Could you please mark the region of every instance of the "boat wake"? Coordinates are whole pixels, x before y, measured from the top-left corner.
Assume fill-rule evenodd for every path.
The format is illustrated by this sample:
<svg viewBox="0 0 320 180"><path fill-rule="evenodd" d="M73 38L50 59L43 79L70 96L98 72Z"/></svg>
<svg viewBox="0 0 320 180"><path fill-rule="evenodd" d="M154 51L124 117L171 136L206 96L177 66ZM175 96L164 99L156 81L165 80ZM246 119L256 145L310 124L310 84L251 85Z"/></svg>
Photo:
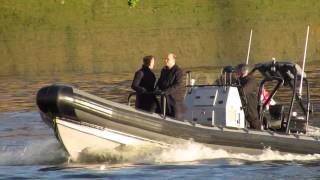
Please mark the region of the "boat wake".
<svg viewBox="0 0 320 180"><path fill-rule="evenodd" d="M273 161L306 161L304 162L312 161L316 161L320 160L320 154L312 154L302 155L290 153L282 153L278 151L272 150L269 148L264 149L261 154L255 154L255 155L244 153L231 153L222 149L216 149L194 142L190 140L183 144L174 144L167 148L163 148L156 146L127 146L113 150L107 150L87 149L81 154L80 159L81 162L90 163L100 163L104 162L113 163L122 163L145 164L177 163L182 162L192 162L204 160L225 159L229 159L254 162ZM320 137L320 128L309 126L308 136Z"/></svg>
<svg viewBox="0 0 320 180"><path fill-rule="evenodd" d="M210 159L234 159L259 162L260 161L307 161L320 160L320 154L308 155L300 155L288 153L285 154L278 151L274 151L268 148L264 149L262 153L257 155L253 155L242 153L230 153L224 150L220 149L214 149L207 147L203 145L192 142L188 142L187 144L177 145L167 150L164 150L160 155L156 157L156 162L173 162L190 161L194 161Z"/></svg>
<svg viewBox="0 0 320 180"><path fill-rule="evenodd" d="M221 149L213 149L202 144L196 143L191 140L183 144L174 144L165 149L157 146L126 146L112 150L107 150L87 149L83 151L80 157L80 163L87 163L130 164L157 164L168 163L195 162L204 160L225 159L232 159L255 162L268 161L316 161L320 160L320 154L310 155L285 154L269 149L265 149L261 154L255 155L240 153L230 153ZM0 165L53 165L60 164L67 161L67 157L66 153L59 142L54 138L53 133L48 133L49 128L41 121L37 113L33 112L31 113L18 113L0 114L0 118L2 122L0 138ZM320 137L320 128L309 126L308 136Z"/></svg>
<svg viewBox="0 0 320 180"><path fill-rule="evenodd" d="M320 128L318 127L310 126L308 127L308 131L307 135L310 136L316 137L320 137Z"/></svg>
<svg viewBox="0 0 320 180"><path fill-rule="evenodd" d="M191 162L195 162L204 160L225 159L231 159L235 160L255 162L270 161L315 161L320 160L320 154L306 155L300 155L288 153L284 154L267 148L260 154L254 155L243 153L230 153L224 150L220 149L213 149L202 144L196 143L192 141L188 141L187 143L181 144L175 144L168 148L164 149L159 147L145 146L125 147L115 150L108 150L104 151L92 149L87 149L83 152L81 156L80 161L84 163L103 163L105 162L110 164L115 163L146 164L161 164L172 163Z"/></svg>
<svg viewBox="0 0 320 180"><path fill-rule="evenodd" d="M38 112L12 112L8 113L0 113L1 124L0 129L0 165L29 165L58 164L65 161L66 154L50 129L41 119Z"/></svg>
<svg viewBox="0 0 320 180"><path fill-rule="evenodd" d="M3 146L0 150L0 165L48 165L59 164L65 162L67 157L65 152L57 140L53 139L37 141L32 141L26 145L22 145L14 146L13 145L7 146Z"/></svg>
<svg viewBox="0 0 320 180"><path fill-rule="evenodd" d="M181 144L174 144L167 148L162 148L158 146L147 145L143 146L126 146L112 150L85 149L80 156L79 162L83 164L115 164L163 164L172 163L195 162L204 160L227 159L231 159L235 162L241 163L241 161L250 162L277 161L298 161L303 162L316 161L320 160L320 154L299 155L295 154L287 153L286 154L266 148L261 154L254 155L243 153L230 153L221 149L213 149L210 147L191 141ZM53 139L31 141L30 143L24 146L10 146L0 149L0 165L54 165L68 162L67 161L67 154L56 139L52 138Z"/></svg>

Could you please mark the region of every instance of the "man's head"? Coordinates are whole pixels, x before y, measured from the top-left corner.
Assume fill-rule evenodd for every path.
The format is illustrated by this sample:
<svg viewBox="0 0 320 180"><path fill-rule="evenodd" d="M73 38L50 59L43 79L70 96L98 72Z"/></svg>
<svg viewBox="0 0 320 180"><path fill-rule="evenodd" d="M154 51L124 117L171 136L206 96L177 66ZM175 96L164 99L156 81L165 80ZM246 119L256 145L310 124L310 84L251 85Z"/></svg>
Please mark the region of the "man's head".
<svg viewBox="0 0 320 180"><path fill-rule="evenodd" d="M171 69L175 64L176 55L172 53L169 53L166 59L165 58L165 63L168 68Z"/></svg>
<svg viewBox="0 0 320 180"><path fill-rule="evenodd" d="M242 77L246 77L248 75L249 71L249 67L245 64L241 64L237 65L237 71L239 76Z"/></svg>
<svg viewBox="0 0 320 180"><path fill-rule="evenodd" d="M155 68L154 67L154 57L151 55L147 56L146 55L143 59L143 65L149 67L151 69Z"/></svg>

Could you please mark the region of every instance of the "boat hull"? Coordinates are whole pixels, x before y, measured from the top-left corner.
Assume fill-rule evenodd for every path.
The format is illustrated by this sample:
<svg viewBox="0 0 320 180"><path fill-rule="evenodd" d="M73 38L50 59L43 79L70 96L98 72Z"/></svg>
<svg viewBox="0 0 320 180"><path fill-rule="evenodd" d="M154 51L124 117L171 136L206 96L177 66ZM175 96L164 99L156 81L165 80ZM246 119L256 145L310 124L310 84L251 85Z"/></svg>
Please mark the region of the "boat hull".
<svg viewBox="0 0 320 180"><path fill-rule="evenodd" d="M55 120L56 124L56 128L57 136L60 141L64 146L70 157L72 161L78 161L81 157L82 154L88 150L93 149L102 151L108 149L118 149L125 145L138 146L153 145L162 147L166 147L166 144L161 143L124 133L100 127L94 126L83 125L71 121L67 121L62 119L56 118Z"/></svg>
<svg viewBox="0 0 320 180"><path fill-rule="evenodd" d="M284 134L277 133L270 131L260 131L244 129L234 129L204 126L187 121L179 121L168 118L164 119L158 114L139 111L129 106L113 102L94 96L83 91L68 87L68 93L58 92L55 103L51 103L58 105L51 111L42 111L47 122L51 117L52 121L58 120L58 126L55 130L64 146L74 160L78 158L76 154L91 146L98 146L91 141L100 142L101 137L89 137L87 142L80 145L71 141L78 141L80 136L85 136L80 129L85 124L89 124L119 133L128 137L135 137L136 141L131 144L137 144L142 140L151 144L162 145L179 143L191 140L195 142L202 143L215 148L221 148L233 152L237 152L260 153L264 148L269 148L283 152L306 154L312 154L319 153L320 147L320 143L317 138L305 136L306 135ZM130 143L123 143L118 139L111 141L111 136L105 136L103 141L106 143L97 143L105 148L116 148L121 145L126 145ZM65 127L60 122L68 122L72 124L78 124L77 128L72 129ZM44 101L39 104L46 104Z"/></svg>

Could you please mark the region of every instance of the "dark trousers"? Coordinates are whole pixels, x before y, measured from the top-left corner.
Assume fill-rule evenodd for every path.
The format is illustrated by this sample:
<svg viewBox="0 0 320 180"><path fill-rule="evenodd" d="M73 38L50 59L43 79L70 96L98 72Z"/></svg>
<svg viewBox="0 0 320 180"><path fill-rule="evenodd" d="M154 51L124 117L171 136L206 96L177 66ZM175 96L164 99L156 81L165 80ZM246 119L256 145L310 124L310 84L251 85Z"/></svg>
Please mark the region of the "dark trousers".
<svg viewBox="0 0 320 180"><path fill-rule="evenodd" d="M256 99L249 96L247 99L248 99L248 103L247 107L246 118L250 125L250 128L257 129L257 130L261 130L261 123L258 115L257 104Z"/></svg>
<svg viewBox="0 0 320 180"><path fill-rule="evenodd" d="M158 104L155 96L151 95L138 95L136 100L135 107L138 109L150 112L156 112L157 107L157 103Z"/></svg>
<svg viewBox="0 0 320 180"><path fill-rule="evenodd" d="M182 101L178 101L171 96L167 96L166 103L166 116L168 116L174 118L178 120L183 120L184 117L185 107ZM161 113L163 113L163 103L164 99L162 97L161 99Z"/></svg>

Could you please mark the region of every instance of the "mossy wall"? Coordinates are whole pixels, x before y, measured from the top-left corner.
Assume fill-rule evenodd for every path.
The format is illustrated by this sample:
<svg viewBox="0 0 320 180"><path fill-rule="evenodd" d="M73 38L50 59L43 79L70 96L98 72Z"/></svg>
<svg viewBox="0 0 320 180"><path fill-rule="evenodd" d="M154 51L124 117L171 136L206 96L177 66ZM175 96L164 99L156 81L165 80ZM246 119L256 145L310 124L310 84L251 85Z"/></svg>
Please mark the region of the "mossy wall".
<svg viewBox="0 0 320 180"><path fill-rule="evenodd" d="M142 57L149 54L156 55L158 69L162 64L162 60L168 52L175 52L178 57L177 61L182 67L211 66L245 62L250 29L253 28L253 35L250 60L251 63L264 61L273 57L297 61L302 58L307 24L311 26L307 60L319 60L320 26L320 2L316 0L140 0L135 8L129 8L127 0L0 0L0 76L13 75L57 75L61 73L93 73L127 71L134 71L140 66Z"/></svg>

